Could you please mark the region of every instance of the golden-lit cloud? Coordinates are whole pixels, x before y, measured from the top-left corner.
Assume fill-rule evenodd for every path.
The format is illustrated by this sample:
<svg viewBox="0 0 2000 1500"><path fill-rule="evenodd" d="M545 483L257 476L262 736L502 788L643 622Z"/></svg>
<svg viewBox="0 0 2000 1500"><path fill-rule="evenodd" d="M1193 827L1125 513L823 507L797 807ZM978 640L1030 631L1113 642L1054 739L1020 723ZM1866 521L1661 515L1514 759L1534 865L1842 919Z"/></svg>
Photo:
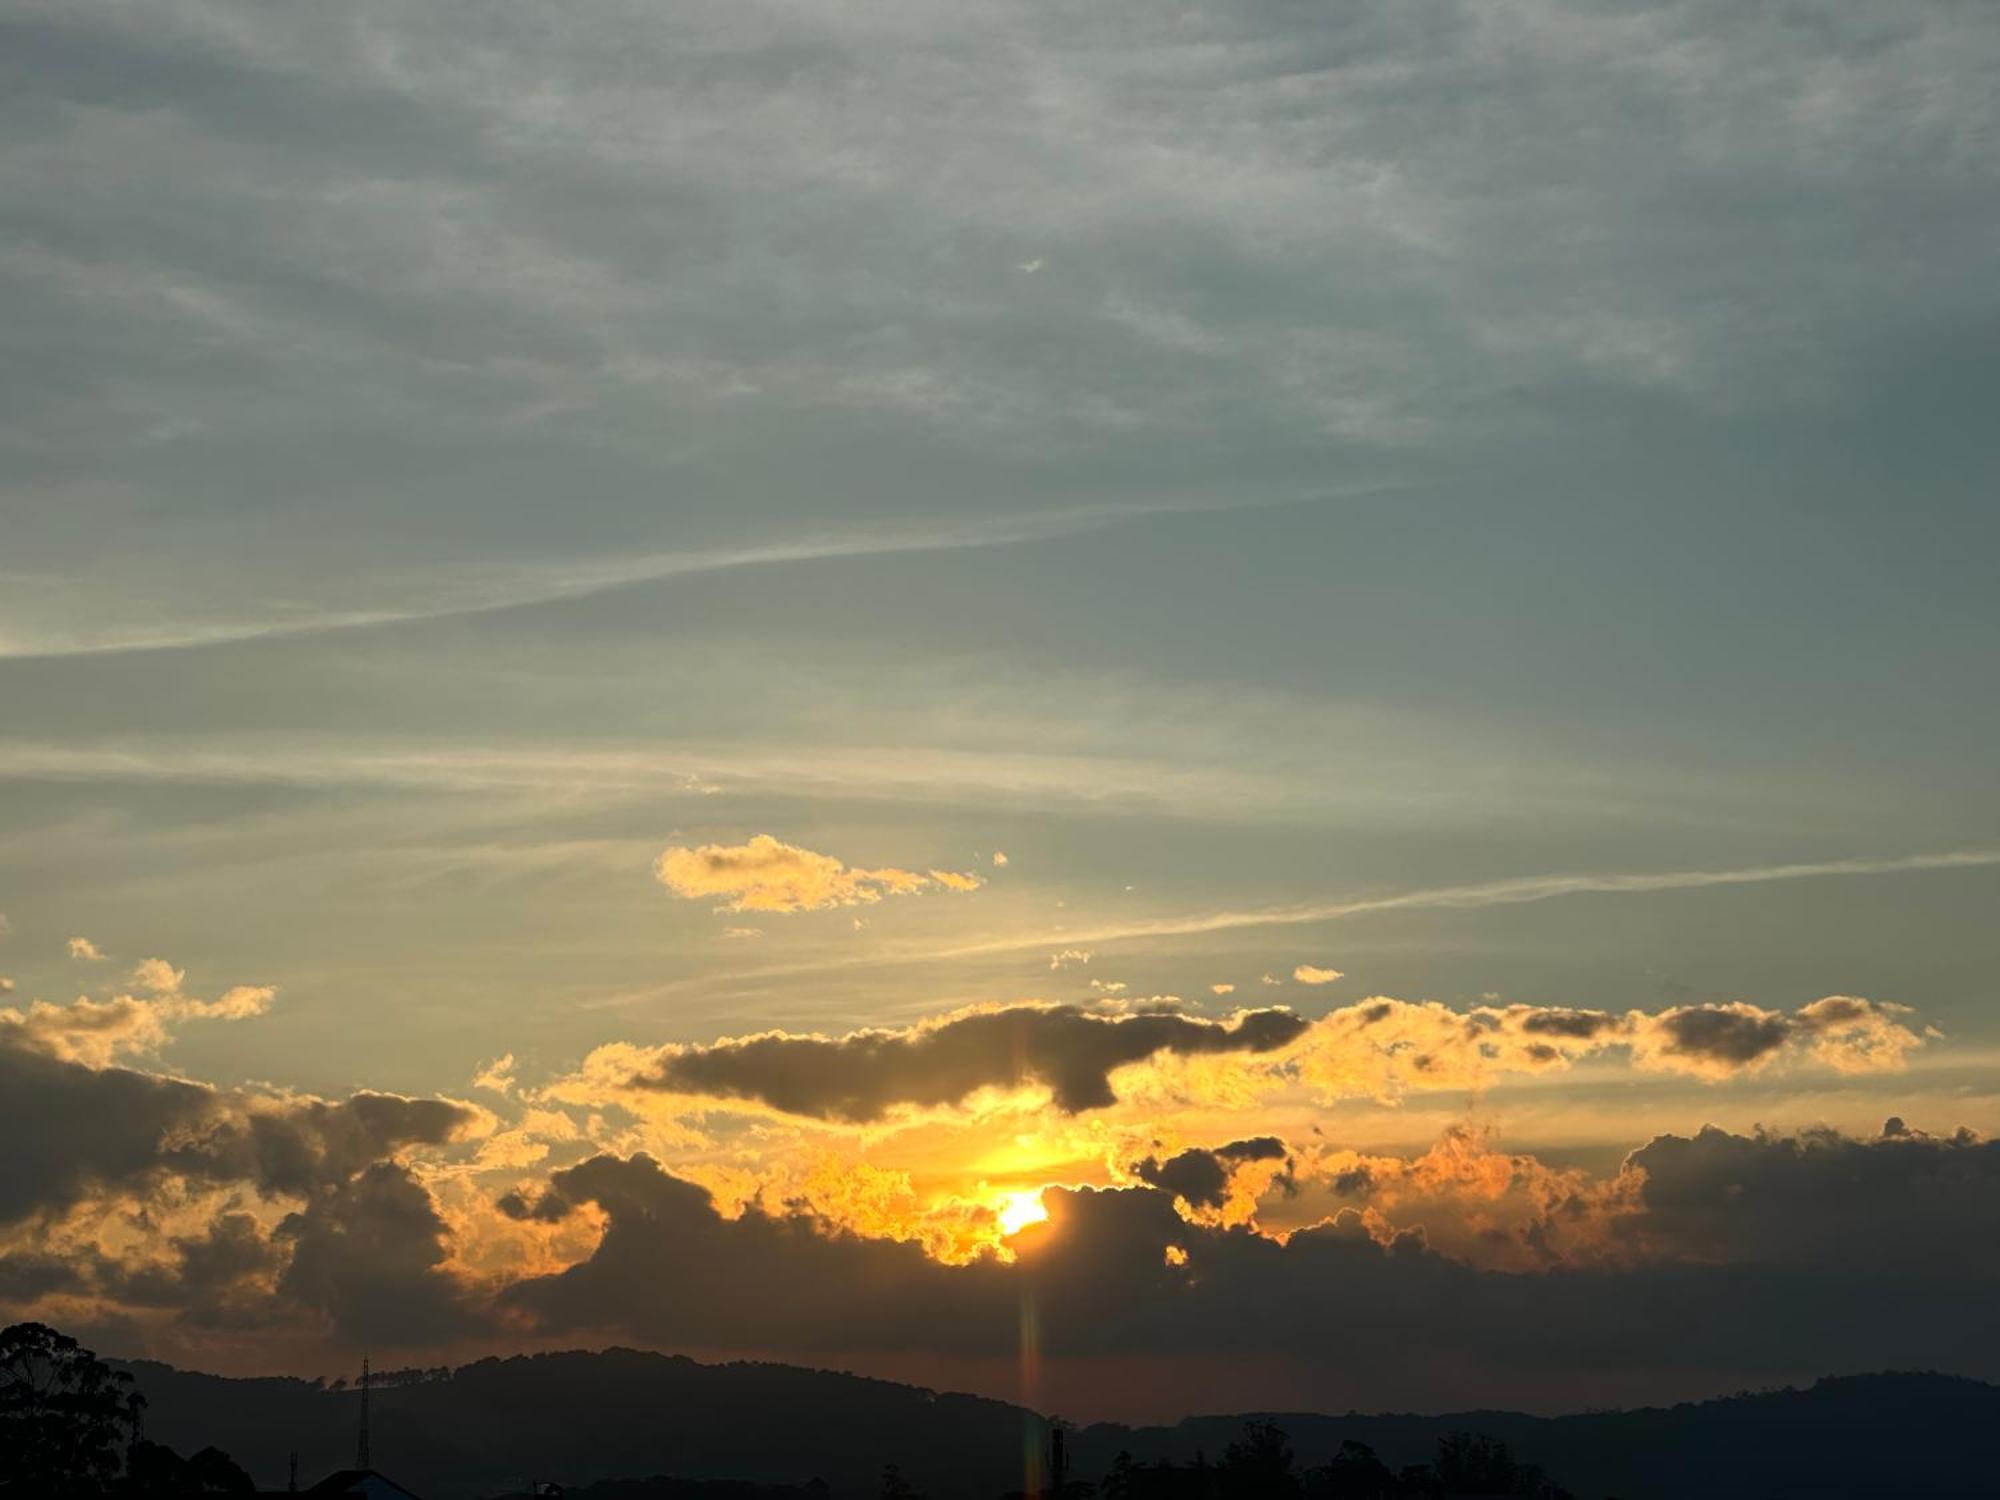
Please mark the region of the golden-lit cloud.
<svg viewBox="0 0 2000 1500"><path fill-rule="evenodd" d="M75 936L67 941L67 950L71 958L79 961L92 962L104 961L108 957L89 937Z"/></svg>
<svg viewBox="0 0 2000 1500"><path fill-rule="evenodd" d="M1310 986L1317 986L1330 984L1344 977L1344 972L1336 969L1301 963L1293 971L1292 977L1298 983Z"/></svg>
<svg viewBox="0 0 2000 1500"><path fill-rule="evenodd" d="M66 1006L37 1000L25 1008L0 1007L0 1043L101 1069L120 1056L158 1052L169 1041L171 1024L184 1020L244 1020L266 1012L276 995L274 987L235 985L210 1001L183 992L185 974L159 958L143 960L129 975L130 991L96 999L81 995Z"/></svg>
<svg viewBox="0 0 2000 1500"><path fill-rule="evenodd" d="M659 881L682 899L716 899L718 912L790 913L875 903L887 896L915 894L933 888L969 893L984 884L983 876L935 869L920 872L892 867L869 869L850 867L837 858L783 842L768 834L758 834L742 845L671 846L659 856L654 870Z"/></svg>
<svg viewBox="0 0 2000 1500"><path fill-rule="evenodd" d="M1838 994L1783 1012L1740 1001L1648 1011L1367 999L1310 1017L1276 1007L1203 1018L1170 997L1118 998L1115 1009L1038 1002L964 1007L904 1026L824 1035L780 1032L664 1046L606 1043L554 1079L535 1079L511 1051L466 1067L492 1106L364 1093L339 1102L258 1089L217 1089L141 1069L185 1021L252 1018L271 1004L268 987L238 986L205 1000L175 964L148 957L95 997L0 1011L0 1106L74 1122L62 1157L12 1173L0 1210L0 1298L11 1315L129 1317L154 1328L267 1325L276 1318L386 1345L599 1327L618 1337L652 1337L692 1315L656 1301L652 1276L737 1302L768 1271L808 1329L850 1331L855 1287L892 1283L940 1318L983 1320L1016 1303L1018 1275L1045 1289L1074 1276L1105 1300L1213 1296L1239 1307L1272 1277L1308 1301L1328 1275L1386 1278L1380 1295L1428 1298L1439 1277L1583 1272L1615 1279L1663 1267L1741 1262L1767 1243L1813 1255L1787 1196L1802 1182L1824 1196L1852 1176L1921 1223L1941 1182L1971 1182L1976 1219L1987 1148L1974 1137L1931 1138L1894 1122L1880 1143L1822 1135L1639 1137L1623 1165L1594 1171L1505 1146L1494 1123L1464 1120L1466 1106L1578 1070L1595 1079L1622 1068L1705 1087L1785 1069L1892 1073L1928 1040L1904 1007ZM1385 1115L1432 1096L1427 1146L1364 1145L1351 1129L1357 1109ZM877 1313L916 1339L917 1315L895 1300ZM1469 1281L1461 1297L1507 1300L1501 1283ZM1883 1233L1868 1254L1896 1253Z"/></svg>
<svg viewBox="0 0 2000 1500"><path fill-rule="evenodd" d="M898 1104L922 1108L960 1104L984 1089L1040 1085L1060 1109L1072 1113L1115 1103L1111 1071L1161 1054L1270 1053L1288 1045L1307 1028L1302 1019L1285 1010L1245 1011L1222 1022L1164 1010L1109 1016L1057 1004L968 1009L902 1029L870 1029L836 1037L771 1032L699 1046L669 1045L644 1054L618 1053L619 1063L640 1062L617 1083L620 1090L653 1089L675 1094L758 1101L786 1113L848 1121L876 1120ZM585 1072L600 1067L601 1048L585 1061Z"/></svg>

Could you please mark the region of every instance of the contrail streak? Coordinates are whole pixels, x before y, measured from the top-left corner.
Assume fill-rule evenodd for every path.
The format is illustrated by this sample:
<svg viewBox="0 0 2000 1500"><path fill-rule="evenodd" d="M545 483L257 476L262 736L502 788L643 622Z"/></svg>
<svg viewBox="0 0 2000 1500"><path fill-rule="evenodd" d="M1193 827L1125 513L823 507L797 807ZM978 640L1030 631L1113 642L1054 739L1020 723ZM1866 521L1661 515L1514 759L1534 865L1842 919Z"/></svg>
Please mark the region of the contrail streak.
<svg viewBox="0 0 2000 1500"><path fill-rule="evenodd" d="M1078 536L1152 518L1269 508L1403 490L1406 484L1380 482L1263 499L1216 501L1194 500L1080 507L987 517L951 524L884 527L732 548L656 552L567 563L446 567L402 581L416 604L307 611L288 618L198 622L94 639L59 640L9 639L0 620L0 661L180 650L490 614L588 598L672 579L763 566L1026 545Z"/></svg>
<svg viewBox="0 0 2000 1500"><path fill-rule="evenodd" d="M1433 909L1468 909L1530 903L1576 894L1634 894L1840 876L1862 876L2000 865L2000 850L1969 850L1886 858L1860 858L1821 862L1798 862L1726 870L1530 876L1466 885L1428 888L1326 904L1167 918L1059 934L1062 942L1075 943L1192 935L1259 927L1308 924L1385 911ZM1056 939L1039 936L1034 939L1002 939L935 952L927 957L950 958L1038 947Z"/></svg>
<svg viewBox="0 0 2000 1500"><path fill-rule="evenodd" d="M599 1001L596 1008L637 1003L678 991L730 981L785 977L831 970L903 966L1087 944L1202 935L1224 931L1312 924L1399 910L1460 910L1532 903L1571 895L1652 893L1818 878L1868 876L2000 866L2000 850L1975 849L1903 856L1760 865L1727 870L1555 874L1417 889L1327 903L1244 911L1224 911L990 939L944 948L884 952L758 969L730 975L697 977Z"/></svg>

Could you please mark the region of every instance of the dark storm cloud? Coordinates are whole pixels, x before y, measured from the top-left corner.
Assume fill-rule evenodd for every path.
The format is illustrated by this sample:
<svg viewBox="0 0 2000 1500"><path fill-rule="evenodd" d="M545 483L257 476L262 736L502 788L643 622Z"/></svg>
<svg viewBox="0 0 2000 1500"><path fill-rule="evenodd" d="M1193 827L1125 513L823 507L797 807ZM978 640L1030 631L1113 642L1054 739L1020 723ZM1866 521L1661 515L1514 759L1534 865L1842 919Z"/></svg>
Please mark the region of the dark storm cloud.
<svg viewBox="0 0 2000 1500"><path fill-rule="evenodd" d="M722 1220L704 1190L670 1176L649 1158L596 1158L551 1179L552 1203L595 1203L609 1220L597 1253L567 1272L517 1283L502 1302L551 1332L594 1330L664 1342L786 1349L921 1349L1000 1354L1012 1352L1021 1290L1032 1289L1054 1355L1269 1355L1301 1363L1359 1362L1402 1391L1431 1386L1444 1399L1469 1369L1488 1384L1514 1375L1675 1370L1754 1372L1925 1365L1999 1374L2000 1272L1989 1255L1996 1227L1995 1147L1969 1139L1744 1138L1709 1131L1691 1140L1663 1136L1633 1158L1649 1172L1639 1224L1650 1258L1636 1265L1599 1260L1536 1273L1479 1272L1430 1248L1418 1232L1379 1244L1350 1210L1281 1244L1248 1232L1188 1224L1163 1190L1048 1190L1049 1221L1018 1236L1019 1265L939 1266L905 1245L835 1235L804 1215L750 1212ZM1438 1351L1449 1350L1455 1375L1433 1367ZM1187 1252L1184 1267L1164 1260L1168 1245ZM1733 1264L1701 1263L1726 1248Z"/></svg>
<svg viewBox="0 0 2000 1500"><path fill-rule="evenodd" d="M470 1327L458 1286L441 1269L445 1231L428 1194L393 1157L410 1146L442 1146L479 1121L478 1111L447 1101L362 1092L337 1102L214 1087L118 1066L95 1068L41 1051L22 1027L0 1027L0 1226L31 1223L101 1197L128 1195L139 1224L151 1220L153 1205L191 1187L305 1201L271 1236L250 1213L227 1207L196 1233L162 1236L156 1256L127 1264L93 1247L56 1257L20 1248L0 1257L0 1299L22 1306L50 1293L88 1296L126 1308L166 1309L195 1325L246 1328L298 1323L301 1316L325 1316L341 1333L386 1343L428 1343Z"/></svg>
<svg viewBox="0 0 2000 1500"><path fill-rule="evenodd" d="M957 1103L980 1088L1042 1084L1051 1089L1057 1107L1072 1113L1116 1103L1110 1072L1161 1053L1184 1055L1274 1051L1301 1036L1308 1023L1287 1010L1250 1011L1224 1023L1167 1012L1107 1017L1072 1006L1022 1007L964 1014L939 1023L897 1031L865 1031L834 1039L776 1034L670 1051L632 1082L639 1087L757 1100L789 1113L849 1121L874 1121L895 1105L939 1106Z"/></svg>
<svg viewBox="0 0 2000 1500"><path fill-rule="evenodd" d="M283 1263L283 1254L254 1216L236 1210L219 1213L200 1234L168 1238L168 1259L129 1269L101 1257L94 1257L89 1288L110 1301L127 1307L169 1309L179 1318L202 1327L255 1328L296 1320L300 1310L297 1304L272 1298L271 1278Z"/></svg>
<svg viewBox="0 0 2000 1500"><path fill-rule="evenodd" d="M1192 1148L1165 1160L1147 1158L1135 1164L1132 1171L1143 1181L1196 1207L1218 1208L1226 1199L1231 1169L1240 1162L1283 1159L1287 1153L1284 1143L1276 1137L1262 1137L1233 1143L1211 1150Z"/></svg>
<svg viewBox="0 0 2000 1500"><path fill-rule="evenodd" d="M1666 1039L1665 1050L1673 1054L1734 1065L1749 1064L1781 1049L1794 1033L1790 1019L1780 1015L1757 1015L1716 1008L1680 1008L1663 1014L1655 1023Z"/></svg>
<svg viewBox="0 0 2000 1500"><path fill-rule="evenodd" d="M1691 1138L1663 1136L1628 1157L1628 1167L1644 1172L1641 1214L1619 1226L1624 1233L1681 1257L1799 1268L1803 1274L1836 1267L1864 1267L1883 1274L1947 1277L1966 1289L1991 1285L2000 1267L2000 1141L1983 1141L1966 1132L1943 1138L1910 1131L1893 1119L1881 1137L1864 1141L1823 1130L1791 1135L1740 1136L1708 1127Z"/></svg>
<svg viewBox="0 0 2000 1500"><path fill-rule="evenodd" d="M817 1348L898 1346L974 1350L1002 1347L1019 1323L1018 1293L1005 1268L988 1261L952 1270L928 1258L916 1245L846 1236L803 1214L769 1214L753 1207L734 1221L720 1218L707 1191L667 1173L649 1156L624 1160L602 1155L552 1176L543 1214L556 1215L583 1203L597 1204L609 1221L591 1257L557 1275L520 1282L502 1294L501 1305L551 1329L619 1328L641 1338L719 1347ZM624 1300L630 1318L612 1312Z"/></svg>
<svg viewBox="0 0 2000 1500"><path fill-rule="evenodd" d="M63 1209L99 1191L125 1189L142 1191L170 1175L210 1184L240 1183L263 1194L303 1196L339 1183L406 1146L443 1144L476 1122L477 1111L448 1101L361 1092L339 1102L219 1088L124 1067L93 1068L24 1044L21 1028L0 1026L0 1225Z"/></svg>
<svg viewBox="0 0 2000 1500"><path fill-rule="evenodd" d="M1620 1021L1608 1012L1571 1010L1550 1008L1534 1010L1520 1021L1520 1029L1528 1034L1555 1036L1578 1040L1590 1040L1617 1029Z"/></svg>
<svg viewBox="0 0 2000 1500"><path fill-rule="evenodd" d="M406 1345L432 1344L473 1330L479 1324L465 1305L461 1286L441 1268L447 1256L448 1230L427 1190L400 1163L376 1162L353 1179L315 1197L305 1209L286 1218L275 1237L291 1246L291 1256L277 1282L280 1295L328 1315L339 1334L359 1340Z"/></svg>

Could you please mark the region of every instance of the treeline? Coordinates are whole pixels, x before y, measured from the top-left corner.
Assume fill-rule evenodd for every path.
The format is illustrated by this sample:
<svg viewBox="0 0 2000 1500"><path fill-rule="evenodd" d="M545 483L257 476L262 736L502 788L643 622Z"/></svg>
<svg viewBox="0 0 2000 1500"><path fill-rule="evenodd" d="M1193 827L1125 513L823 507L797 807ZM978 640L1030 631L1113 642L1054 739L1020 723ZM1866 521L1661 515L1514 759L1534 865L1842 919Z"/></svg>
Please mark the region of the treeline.
<svg viewBox="0 0 2000 1500"><path fill-rule="evenodd" d="M1099 1500L1436 1500L1459 1495L1530 1497L1534 1500L1575 1500L1536 1466L1515 1460L1505 1442L1471 1433L1451 1434L1439 1439L1435 1461L1392 1470L1369 1445L1345 1440L1326 1464L1301 1469L1285 1432L1270 1422L1252 1422L1215 1463L1198 1454L1192 1462L1135 1462L1128 1453L1120 1453L1096 1490ZM1080 1493L1084 1487L1069 1482L1064 1490Z"/></svg>
<svg viewBox="0 0 2000 1500"><path fill-rule="evenodd" d="M376 1389L405 1387L450 1381L455 1371L448 1364L432 1367L415 1366L373 1371L369 1377L370 1387ZM332 1393L340 1393L350 1388L350 1382L344 1375L330 1380L324 1376L318 1376L311 1383L316 1389ZM358 1381L353 1386L358 1389Z"/></svg>
<svg viewBox="0 0 2000 1500"><path fill-rule="evenodd" d="M1515 1459L1506 1443L1480 1434L1453 1433L1439 1439L1435 1461L1392 1470L1368 1444L1349 1440L1323 1465L1300 1468L1287 1434L1273 1422L1252 1421L1215 1462L1198 1453L1192 1461L1136 1461L1129 1451L1119 1453L1098 1484L1067 1476L1061 1435L1051 1444L1048 1485L1040 1497L1013 1492L1002 1500L1444 1500L1464 1496L1522 1497L1526 1500L1576 1500L1538 1467ZM884 1470L879 1500L926 1500L893 1464Z"/></svg>

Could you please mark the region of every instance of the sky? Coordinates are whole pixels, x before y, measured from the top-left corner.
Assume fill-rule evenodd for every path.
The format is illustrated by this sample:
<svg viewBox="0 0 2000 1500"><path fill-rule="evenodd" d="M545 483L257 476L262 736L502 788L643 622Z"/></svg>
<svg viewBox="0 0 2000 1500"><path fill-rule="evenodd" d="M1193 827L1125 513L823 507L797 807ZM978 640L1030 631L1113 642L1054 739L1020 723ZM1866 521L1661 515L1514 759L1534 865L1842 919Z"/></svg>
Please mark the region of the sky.
<svg viewBox="0 0 2000 1500"><path fill-rule="evenodd" d="M623 1344L853 1368L1122 1418L1248 1405L1574 1409L1897 1366L1999 1377L2000 1015L1995 389L1999 21L1981 5L1602 0L1099 3L267 4L6 0L0 60L0 1310L201 1369L345 1372L363 1349L427 1364L500 1350Z"/></svg>

